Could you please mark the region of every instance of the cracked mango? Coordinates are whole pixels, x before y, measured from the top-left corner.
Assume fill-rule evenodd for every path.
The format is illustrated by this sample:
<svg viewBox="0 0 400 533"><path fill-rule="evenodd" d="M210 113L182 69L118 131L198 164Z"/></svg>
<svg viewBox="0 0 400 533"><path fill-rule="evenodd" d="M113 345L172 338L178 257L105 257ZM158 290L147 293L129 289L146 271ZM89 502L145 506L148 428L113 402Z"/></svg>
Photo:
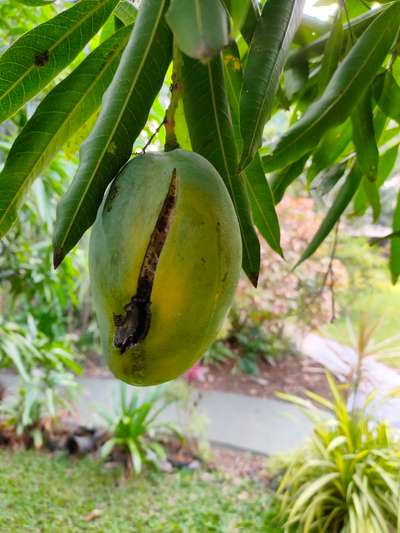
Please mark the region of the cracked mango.
<svg viewBox="0 0 400 533"><path fill-rule="evenodd" d="M116 377L128 383L141 386L158 384L175 378L191 367L215 339L233 299L241 268L241 241L239 227L232 203L222 179L212 165L201 156L180 150L164 153L149 153L138 157L127 164L113 182L100 208L91 234L89 260L91 287L101 338L103 352L110 369Z"/></svg>

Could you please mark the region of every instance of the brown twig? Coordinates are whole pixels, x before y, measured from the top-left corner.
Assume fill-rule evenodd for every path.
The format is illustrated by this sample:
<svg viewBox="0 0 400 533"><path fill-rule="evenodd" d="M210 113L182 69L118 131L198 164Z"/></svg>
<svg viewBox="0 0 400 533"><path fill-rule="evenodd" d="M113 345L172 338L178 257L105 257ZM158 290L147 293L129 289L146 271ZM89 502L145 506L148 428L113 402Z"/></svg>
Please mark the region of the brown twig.
<svg viewBox="0 0 400 533"><path fill-rule="evenodd" d="M148 147L153 141L154 139L158 134L165 122L166 118L164 117L163 121L160 123L154 132L155 133L152 133L150 137L144 146L141 151L143 153L141 154L145 154Z"/></svg>

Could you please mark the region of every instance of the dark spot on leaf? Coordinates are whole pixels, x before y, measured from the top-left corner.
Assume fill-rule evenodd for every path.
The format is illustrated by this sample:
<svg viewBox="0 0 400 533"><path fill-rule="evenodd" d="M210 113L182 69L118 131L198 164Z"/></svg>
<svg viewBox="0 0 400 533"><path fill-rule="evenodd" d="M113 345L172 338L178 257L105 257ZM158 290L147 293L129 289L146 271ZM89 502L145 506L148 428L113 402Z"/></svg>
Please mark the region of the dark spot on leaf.
<svg viewBox="0 0 400 533"><path fill-rule="evenodd" d="M48 63L49 59L49 54L48 50L46 50L42 52L35 55L35 57L34 62L36 66L41 67L45 66Z"/></svg>

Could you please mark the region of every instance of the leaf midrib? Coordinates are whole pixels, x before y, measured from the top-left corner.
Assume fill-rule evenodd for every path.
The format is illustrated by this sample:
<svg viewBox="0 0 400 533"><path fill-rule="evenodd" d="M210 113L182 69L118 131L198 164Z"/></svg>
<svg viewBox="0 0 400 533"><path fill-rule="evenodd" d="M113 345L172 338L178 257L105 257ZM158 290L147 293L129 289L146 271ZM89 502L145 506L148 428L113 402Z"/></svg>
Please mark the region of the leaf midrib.
<svg viewBox="0 0 400 533"><path fill-rule="evenodd" d="M58 138L60 131L63 127L76 112L76 108L81 105L82 102L92 90L104 74L105 71L109 68L110 64L114 61L115 57L124 46L120 44L104 67L89 86L87 91L83 93L71 112L66 114L65 118L60 126L45 149L42 155L31 168L27 174L29 180L31 175L44 158L50 148ZM17 190L12 201L0 219L0 227L6 219L8 215L16 204L22 195L21 191L23 191L26 180L25 178Z"/></svg>
<svg viewBox="0 0 400 533"><path fill-rule="evenodd" d="M84 19L79 19L79 23L75 25L69 30L59 39L52 45L46 50L50 53L64 41L79 27L83 25L86 20L92 16L95 12L99 10L99 5L96 5L96 7L87 13L83 18ZM23 82L28 75L35 69L37 68L35 64L32 64L24 73L24 74L15 81L0 97L0 103L18 84ZM108 0L101 0L103 5L107 3ZM65 14L68 10L64 12Z"/></svg>
<svg viewBox="0 0 400 533"><path fill-rule="evenodd" d="M166 0L162 0L157 18L152 30L149 41L141 60L130 89L116 121L109 137L109 140L102 151L92 175L92 179L88 180L87 184L82 194L76 210L75 211L76 215L72 217L65 233L65 236L58 248L63 249L72 227L77 217L87 193L93 181L99 167L113 137L119 125L121 118L125 111L127 103L129 101L136 86L137 81L146 61L154 40L154 36L157 31L162 14L164 10Z"/></svg>
<svg viewBox="0 0 400 533"><path fill-rule="evenodd" d="M221 149L221 153L226 172L227 180L229 181L229 185L231 192L231 197L234 204L236 214L243 238L242 240L244 245L246 249L247 256L251 257L248 246L246 241L244 232L243 227L239 213L236 199L234 189L232 183L232 179L226 156L221 130L218 117L218 114L214 89L214 82L210 64L208 61L207 65L207 69L210 87L210 91L213 110L214 118L216 125L218 139Z"/></svg>

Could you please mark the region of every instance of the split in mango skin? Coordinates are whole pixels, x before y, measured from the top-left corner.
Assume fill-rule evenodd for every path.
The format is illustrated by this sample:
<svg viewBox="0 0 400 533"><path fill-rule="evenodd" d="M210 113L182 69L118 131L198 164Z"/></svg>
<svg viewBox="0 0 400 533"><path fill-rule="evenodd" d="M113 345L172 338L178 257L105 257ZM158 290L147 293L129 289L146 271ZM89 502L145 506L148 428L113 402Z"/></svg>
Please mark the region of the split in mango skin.
<svg viewBox="0 0 400 533"><path fill-rule="evenodd" d="M207 349L215 338L232 303L240 273L242 252L239 226L231 200L221 177L209 162L197 154L180 150L170 152L150 153L137 157L127 164L112 184L100 208L91 235L89 261L92 292L100 331L103 352L109 367L116 377L128 383L141 386L158 384L175 378L192 366Z"/></svg>

